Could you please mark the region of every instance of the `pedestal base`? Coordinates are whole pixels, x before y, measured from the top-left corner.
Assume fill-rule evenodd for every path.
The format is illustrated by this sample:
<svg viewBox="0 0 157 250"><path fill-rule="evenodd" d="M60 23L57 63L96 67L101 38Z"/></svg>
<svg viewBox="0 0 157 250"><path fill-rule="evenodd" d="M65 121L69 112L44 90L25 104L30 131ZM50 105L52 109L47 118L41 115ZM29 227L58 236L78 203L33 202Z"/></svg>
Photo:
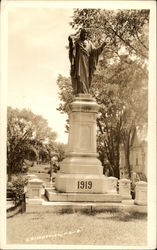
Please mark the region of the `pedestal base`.
<svg viewBox="0 0 157 250"><path fill-rule="evenodd" d="M132 196L128 194L126 195L121 194L122 199L125 200L131 200L132 198Z"/></svg>
<svg viewBox="0 0 157 250"><path fill-rule="evenodd" d="M40 206L43 202L43 199L42 198L36 199L27 198L26 201L27 204L39 205L40 203Z"/></svg>
<svg viewBox="0 0 157 250"><path fill-rule="evenodd" d="M120 195L118 194L95 194L77 193L60 193L56 191L52 190L54 189L47 188L45 192L45 194L49 201L53 202L57 201L55 202L103 202L120 203L122 200Z"/></svg>
<svg viewBox="0 0 157 250"><path fill-rule="evenodd" d="M103 175L82 174L70 174L58 173L56 176L55 184L56 190L60 191L58 192L79 193L93 193L98 194L103 193L107 193L107 177L106 177Z"/></svg>
<svg viewBox="0 0 157 250"><path fill-rule="evenodd" d="M60 165L60 172L68 174L91 174L96 175L103 174L103 169L100 160L96 159L98 155L93 153L92 154L88 153L84 153L70 152Z"/></svg>
<svg viewBox="0 0 157 250"><path fill-rule="evenodd" d="M137 205L147 206L145 205L147 205L147 201L145 200L139 200L135 199L134 203Z"/></svg>

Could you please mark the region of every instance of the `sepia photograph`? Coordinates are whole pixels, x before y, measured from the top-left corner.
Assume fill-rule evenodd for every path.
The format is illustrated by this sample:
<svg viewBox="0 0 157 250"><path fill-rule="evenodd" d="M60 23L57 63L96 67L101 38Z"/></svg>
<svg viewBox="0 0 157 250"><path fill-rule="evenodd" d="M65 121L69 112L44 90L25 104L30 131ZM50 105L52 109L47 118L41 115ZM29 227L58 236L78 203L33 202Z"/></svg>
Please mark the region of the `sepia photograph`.
<svg viewBox="0 0 157 250"><path fill-rule="evenodd" d="M2 0L1 7L1 56L0 111L1 118L0 135L0 164L1 226L0 249L156 249L156 103L156 1L38 1Z"/></svg>

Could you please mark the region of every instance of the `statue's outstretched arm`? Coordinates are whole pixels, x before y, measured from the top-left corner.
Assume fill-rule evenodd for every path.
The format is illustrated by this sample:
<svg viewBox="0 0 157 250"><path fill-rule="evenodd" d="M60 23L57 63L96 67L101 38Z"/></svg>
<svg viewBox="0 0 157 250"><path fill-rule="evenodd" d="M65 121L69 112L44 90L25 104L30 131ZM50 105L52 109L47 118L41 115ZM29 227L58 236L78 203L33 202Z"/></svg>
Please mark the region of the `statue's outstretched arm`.
<svg viewBox="0 0 157 250"><path fill-rule="evenodd" d="M96 48L96 52L99 54L101 54L101 53L106 45L106 44L105 40L100 47Z"/></svg>

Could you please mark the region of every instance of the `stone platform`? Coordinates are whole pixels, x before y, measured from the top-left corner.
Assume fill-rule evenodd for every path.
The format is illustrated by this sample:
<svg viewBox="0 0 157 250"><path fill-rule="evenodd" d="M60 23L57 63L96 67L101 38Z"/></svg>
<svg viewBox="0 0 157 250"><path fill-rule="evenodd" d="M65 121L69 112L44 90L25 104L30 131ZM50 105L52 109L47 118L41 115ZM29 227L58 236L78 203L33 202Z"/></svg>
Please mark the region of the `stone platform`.
<svg viewBox="0 0 157 250"><path fill-rule="evenodd" d="M105 212L109 211L110 212L123 211L130 212L147 213L147 206L141 206L133 204L123 204L123 202L111 203L113 202L57 202L53 202L47 201L45 197L43 197L42 202L42 204L27 203L26 206L26 213L53 213L67 213L84 212L88 213L95 212Z"/></svg>
<svg viewBox="0 0 157 250"><path fill-rule="evenodd" d="M46 188L48 189L45 189L45 194L47 198L50 202L87 202L92 202L96 203L100 202L119 203L123 200L122 199L120 195L115 193L111 194L104 194L96 193L98 194L88 193L62 193L50 188Z"/></svg>

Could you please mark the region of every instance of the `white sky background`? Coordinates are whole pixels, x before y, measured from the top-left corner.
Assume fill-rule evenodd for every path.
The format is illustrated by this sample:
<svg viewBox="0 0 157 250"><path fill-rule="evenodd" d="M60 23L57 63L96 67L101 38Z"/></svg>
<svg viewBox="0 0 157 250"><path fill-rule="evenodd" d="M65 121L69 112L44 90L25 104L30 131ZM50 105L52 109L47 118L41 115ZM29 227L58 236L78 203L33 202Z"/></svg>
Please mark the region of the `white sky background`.
<svg viewBox="0 0 157 250"><path fill-rule="evenodd" d="M64 133L65 129L65 121L68 117L62 114L58 111L56 109L59 105L58 89L56 81L59 73L65 76L69 76L70 63L69 62L68 51L66 47L68 44L68 36L73 32L69 24L74 11L71 9L37 8L10 8L8 11L8 105L14 108L16 107L20 109L25 108L30 109L33 113L42 115L43 118L47 119L49 125L58 135L57 140L67 143L68 134Z"/></svg>

